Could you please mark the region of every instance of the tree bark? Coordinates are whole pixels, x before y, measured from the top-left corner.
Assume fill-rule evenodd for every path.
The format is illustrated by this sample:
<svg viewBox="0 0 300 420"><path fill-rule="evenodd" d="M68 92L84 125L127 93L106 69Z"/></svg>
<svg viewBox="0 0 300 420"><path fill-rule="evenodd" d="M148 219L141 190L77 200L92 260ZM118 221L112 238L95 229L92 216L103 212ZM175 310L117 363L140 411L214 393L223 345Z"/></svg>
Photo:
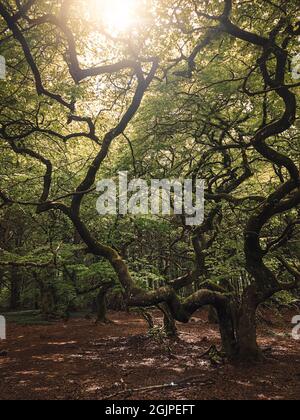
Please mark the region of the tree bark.
<svg viewBox="0 0 300 420"><path fill-rule="evenodd" d="M105 285L104 285L100 288L96 298L97 306L97 323L107 324L112 322L107 318L107 307L106 296L109 290L113 287L113 283L109 283Z"/></svg>
<svg viewBox="0 0 300 420"><path fill-rule="evenodd" d="M171 338L176 338L178 335L178 331L176 326L176 322L171 313L167 304L162 303L159 307L163 314L164 330L167 336Z"/></svg>
<svg viewBox="0 0 300 420"><path fill-rule="evenodd" d="M11 272L11 281L10 302L10 310L14 311L20 309L21 301L21 279L22 281L20 274L19 269L15 267L12 267Z"/></svg>
<svg viewBox="0 0 300 420"><path fill-rule="evenodd" d="M213 325L217 325L218 323L218 318L217 313L214 307L212 306L209 307L208 318L208 322Z"/></svg>
<svg viewBox="0 0 300 420"><path fill-rule="evenodd" d="M258 307L255 286L250 286L244 293L243 300L238 314L237 325L237 340L238 352L237 357L240 361L251 362L255 362L263 360L263 355L261 350L257 342L257 335L256 312Z"/></svg>

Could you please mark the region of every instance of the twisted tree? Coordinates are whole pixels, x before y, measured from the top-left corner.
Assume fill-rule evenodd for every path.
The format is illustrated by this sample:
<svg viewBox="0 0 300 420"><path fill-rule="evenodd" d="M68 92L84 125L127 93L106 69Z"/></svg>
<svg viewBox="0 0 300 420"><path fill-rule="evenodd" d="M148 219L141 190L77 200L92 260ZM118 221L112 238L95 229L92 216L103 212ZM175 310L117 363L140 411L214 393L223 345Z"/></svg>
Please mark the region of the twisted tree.
<svg viewBox="0 0 300 420"><path fill-rule="evenodd" d="M265 263L267 256L289 240L292 228L297 226L296 219L264 248L261 240L262 232L275 217L290 212L293 217L300 204L300 183L299 170L294 158L281 147L280 136L294 130L298 106L295 91L300 84L288 81L290 56L300 32L300 23L293 20L300 8L296 2L268 3L268 19L258 25L244 17L243 8L260 12L265 2L257 1L249 6L226 0L209 5L188 1L169 4L162 11L158 10L154 26L144 30L146 34L126 39L109 35L101 28L86 29L88 18L70 1L59 1L51 5L46 2L0 2L1 47L16 50L12 66L18 87L17 92L9 91L1 98L0 136L5 145L20 159L25 156L43 169L41 189L35 189L32 200L27 201L11 195L4 183L0 190L1 207L17 204L23 206L35 206L38 214L58 210L70 220L91 254L105 259L111 264L123 288L128 305L146 307L166 303L172 315L177 321L188 322L194 312L206 305L214 306L218 314L224 352L232 358L261 360L262 354L257 344L255 315L258 305L279 291L294 288L299 280L300 274L284 258L280 264L295 280L288 283L282 281ZM104 243L95 234L84 214L85 203L95 190L95 182L105 165L109 165L110 152L118 151L116 141L132 124L145 99L167 82L173 84L175 80L198 83L199 79L195 78L205 54L210 51L225 61L232 55L240 64L229 78L215 79L206 90L218 84L233 85L240 95L236 103L245 100L246 116L229 121L212 119L200 122L193 114L184 127L190 127L196 121L204 129L199 137L212 133L212 126L220 135L218 143L212 141L193 169L194 178L203 173L209 182L206 198L211 207L204 224L192 232L196 263L193 271L182 277L173 280L166 286L150 292L137 286L124 259L115 248ZM250 201L256 203L244 230L245 266L251 277L251 283L243 290L241 301L237 306L230 293L218 286L207 283L185 299L179 297L178 290L201 279L205 266L205 252L211 245L206 236L216 228L221 203L242 204ZM241 186L254 175L253 166L257 160L271 163L278 178L268 195L240 196ZM79 174L63 182L58 172L63 172L51 149L56 143L61 153L82 153L81 145L90 142L89 155L83 163ZM102 63L89 64L87 45L91 42L94 50L105 51ZM219 174L205 172L205 168L221 155L223 167ZM169 52L161 44L157 31L169 38L166 42ZM231 161L233 150L240 152L237 164ZM94 96L90 114L87 106L90 95ZM30 107L26 103L26 95L33 97ZM100 112L93 108L98 100L101 104ZM154 30L153 38L147 38L149 29ZM257 121L249 121L253 112ZM43 37L41 45L34 41ZM253 26L253 32L244 28ZM247 54L243 63L243 50ZM16 106L16 98L22 106ZM260 121L257 127L258 113Z"/></svg>

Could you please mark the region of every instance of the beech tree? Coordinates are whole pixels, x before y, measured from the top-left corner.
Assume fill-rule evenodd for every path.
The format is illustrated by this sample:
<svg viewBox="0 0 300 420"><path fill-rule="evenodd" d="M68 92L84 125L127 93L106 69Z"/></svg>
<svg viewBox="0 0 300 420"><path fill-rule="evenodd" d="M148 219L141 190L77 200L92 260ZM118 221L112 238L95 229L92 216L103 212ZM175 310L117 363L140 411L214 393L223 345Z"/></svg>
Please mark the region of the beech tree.
<svg viewBox="0 0 300 420"><path fill-rule="evenodd" d="M297 120L299 83L291 78L291 60L297 51L297 38L300 34L299 5L297 1L283 2L256 1L252 3L228 0L199 3L191 0L172 2L145 1L148 13L142 30L124 37L108 33L104 26L95 24L87 11L87 2L58 1L52 2L30 0L26 2L0 2L2 52L7 52L7 61L12 75L1 89L0 137L8 160L35 174L29 200L20 187L12 187L11 178L1 180L0 196L2 209L10 206L35 207L40 217L49 212L61 212L68 221L70 229L75 229L90 253L109 262L122 286L127 305L137 307L150 307L164 303L175 320L186 323L199 308L210 305L217 310L224 352L232 359L260 360L263 355L257 344L256 315L257 307L278 292L296 288L300 278L300 272L283 250L298 231L300 196L299 157ZM193 241L194 261L190 269L153 291L146 290L134 281L126 256L117 247L99 237L90 220L89 210L93 202L96 180L117 168L112 156L121 155L122 144L129 146L133 173L146 169L141 156L150 158L156 139L167 144L174 166L164 166L168 176L180 171L183 176L201 177L206 180L206 213L203 225L194 229L186 229L184 220L171 221ZM232 218L238 206L243 224L236 229L243 244L243 263L250 280L243 287L239 302L223 283L211 281L207 255L224 227L223 214ZM185 298L180 297L180 290L193 285L195 291ZM277 222L277 234L274 238L270 224ZM188 144L195 146L187 157ZM138 169L136 158L136 150L141 161ZM270 263L271 257L277 261L274 268ZM162 158L157 165L162 170Z"/></svg>

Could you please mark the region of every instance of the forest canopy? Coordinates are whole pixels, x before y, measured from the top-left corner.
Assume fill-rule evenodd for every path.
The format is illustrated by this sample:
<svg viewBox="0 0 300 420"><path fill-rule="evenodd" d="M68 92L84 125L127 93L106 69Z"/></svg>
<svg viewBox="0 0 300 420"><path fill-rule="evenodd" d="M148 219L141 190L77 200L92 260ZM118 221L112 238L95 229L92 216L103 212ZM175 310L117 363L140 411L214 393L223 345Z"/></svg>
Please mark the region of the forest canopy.
<svg viewBox="0 0 300 420"><path fill-rule="evenodd" d="M111 307L131 307L148 308L161 304L166 318L186 324L199 308L210 305L217 313L224 353L231 359L262 359L262 352L257 343L256 316L258 307L271 299L292 301L299 298L300 254L299 96L300 80L298 63L300 27L300 1L261 0L249 1L142 0L106 3L92 0L8 0L0 2L0 53L6 60L6 80L0 80L0 302L1 307L39 309L48 316L86 307L94 300L98 301L99 319L106 321L105 298L108 293ZM205 218L201 226L189 226L186 222L187 215L110 215L100 216L96 210L96 183L104 179L117 180L121 171L127 171L130 179L200 179L205 181Z"/></svg>

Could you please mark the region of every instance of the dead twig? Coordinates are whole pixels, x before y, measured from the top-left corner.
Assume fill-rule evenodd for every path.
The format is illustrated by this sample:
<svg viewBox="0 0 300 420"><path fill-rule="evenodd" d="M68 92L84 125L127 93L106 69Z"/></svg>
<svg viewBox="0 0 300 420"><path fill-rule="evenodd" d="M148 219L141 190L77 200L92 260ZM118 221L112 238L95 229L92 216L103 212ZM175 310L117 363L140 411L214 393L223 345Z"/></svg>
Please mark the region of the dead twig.
<svg viewBox="0 0 300 420"><path fill-rule="evenodd" d="M152 391L166 389L183 388L189 386L198 385L202 386L209 385L213 385L214 383L213 381L206 379L206 380L201 377L191 377L174 382L168 384L164 384L144 387L132 389L125 389L121 391L114 393L102 399L105 400L109 400L121 396L125 396L126 399L131 396L135 393L143 393L148 391Z"/></svg>

